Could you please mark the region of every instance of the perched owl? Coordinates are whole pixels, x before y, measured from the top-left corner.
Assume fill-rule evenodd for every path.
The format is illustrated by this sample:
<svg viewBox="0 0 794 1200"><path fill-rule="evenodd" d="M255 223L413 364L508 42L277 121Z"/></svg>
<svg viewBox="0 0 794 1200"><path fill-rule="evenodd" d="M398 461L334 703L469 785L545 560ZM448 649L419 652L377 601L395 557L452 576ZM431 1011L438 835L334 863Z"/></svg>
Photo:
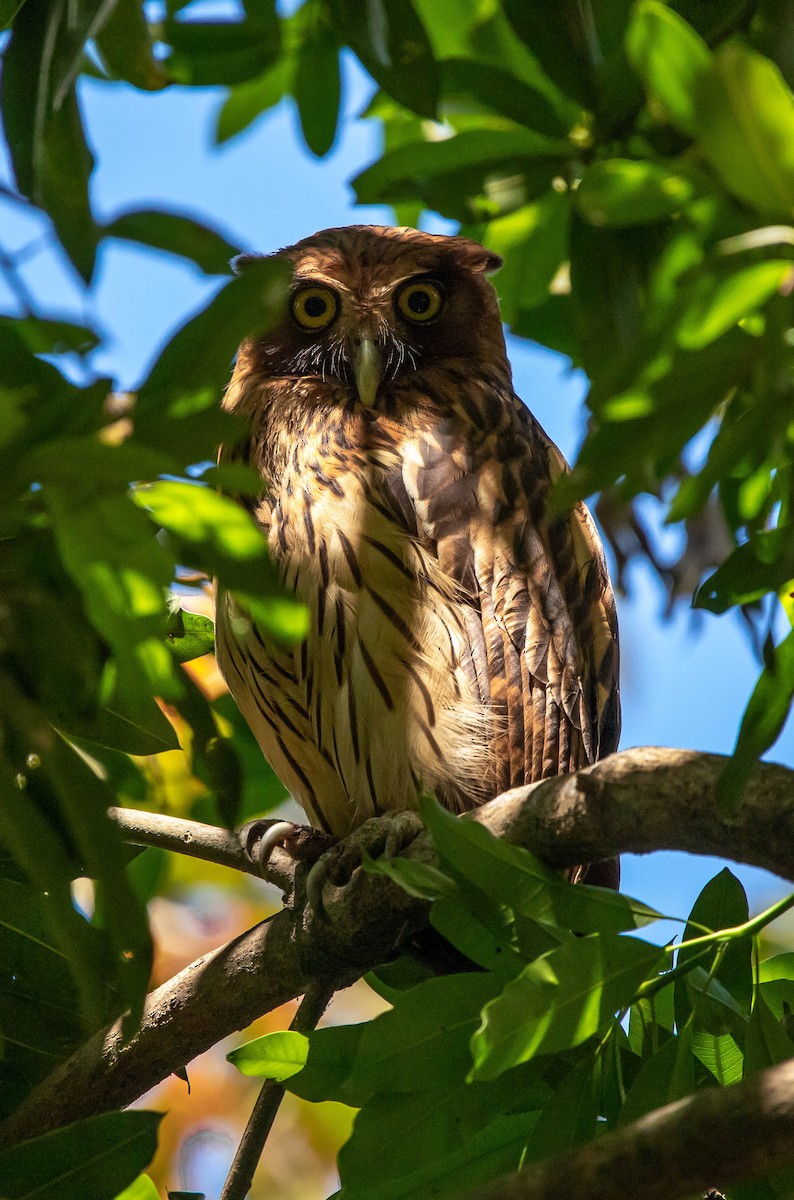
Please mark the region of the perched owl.
<svg viewBox="0 0 794 1200"><path fill-rule="evenodd" d="M278 252L292 268L292 286L282 321L260 339L242 345L223 405L248 420L248 437L226 457L254 465L266 485L253 510L286 587L308 605L311 625L305 642L287 649L254 627L242 636L233 599L221 593L216 611L219 662L234 697L273 767L316 827L341 838L372 816L415 807L419 791L430 791L454 813L469 810L508 788L575 770L616 749L619 735L618 648L614 600L598 535L584 504L560 516L549 511L550 485L566 468L562 456L514 393L496 296L488 276L502 264L498 257L470 240L390 227L356 226L327 230ZM590 881L614 882L614 871L604 866Z"/></svg>

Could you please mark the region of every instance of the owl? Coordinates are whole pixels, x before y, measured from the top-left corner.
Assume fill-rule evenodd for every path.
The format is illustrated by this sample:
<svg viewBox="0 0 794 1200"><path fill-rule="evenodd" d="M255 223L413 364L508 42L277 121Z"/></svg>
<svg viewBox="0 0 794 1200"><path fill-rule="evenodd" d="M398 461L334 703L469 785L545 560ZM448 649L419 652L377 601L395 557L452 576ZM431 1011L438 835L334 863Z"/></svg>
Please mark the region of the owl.
<svg viewBox="0 0 794 1200"><path fill-rule="evenodd" d="M241 346L223 407L246 420L247 436L225 456L254 466L263 480L263 493L251 506L286 589L307 605L310 631L300 645L284 646L246 619L229 593L217 597L217 653L228 685L271 765L317 829L342 838L371 817L415 808L420 792L429 792L455 814L470 810L507 789L578 769L616 749L619 735L618 640L614 599L597 530L583 503L561 514L550 507L551 488L567 464L514 391L492 275L502 261L472 240L392 227L353 226L325 230L277 253L292 269L291 289L279 324ZM614 883L614 867L600 863L589 881Z"/></svg>

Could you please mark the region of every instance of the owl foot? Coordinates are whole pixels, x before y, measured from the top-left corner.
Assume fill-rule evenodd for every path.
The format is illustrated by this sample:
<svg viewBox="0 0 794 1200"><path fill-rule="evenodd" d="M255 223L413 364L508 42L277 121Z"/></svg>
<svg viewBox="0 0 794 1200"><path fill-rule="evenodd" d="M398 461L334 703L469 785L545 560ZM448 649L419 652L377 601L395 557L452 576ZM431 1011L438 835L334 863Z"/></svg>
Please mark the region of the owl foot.
<svg viewBox="0 0 794 1200"><path fill-rule="evenodd" d="M328 882L339 889L349 884L356 870L363 864L365 856L372 858L394 858L411 843L424 828L417 813L407 810L372 818L366 821L343 840L330 847L312 865L306 883L307 903L318 917L327 917L323 900L323 889Z"/></svg>
<svg viewBox="0 0 794 1200"><path fill-rule="evenodd" d="M293 871L296 863L314 864L326 853L335 840L332 836L310 826L279 820L258 819L240 828L239 835L245 854L265 878L273 876L272 881L280 883L284 871L275 863L276 851L282 851Z"/></svg>

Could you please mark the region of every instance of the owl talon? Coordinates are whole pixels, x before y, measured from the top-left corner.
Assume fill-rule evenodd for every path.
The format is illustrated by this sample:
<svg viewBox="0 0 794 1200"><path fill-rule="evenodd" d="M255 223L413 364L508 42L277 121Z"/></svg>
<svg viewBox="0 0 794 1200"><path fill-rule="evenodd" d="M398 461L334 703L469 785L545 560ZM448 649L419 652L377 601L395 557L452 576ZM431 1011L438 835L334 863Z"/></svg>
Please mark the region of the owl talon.
<svg viewBox="0 0 794 1200"><path fill-rule="evenodd" d="M269 861L275 849L280 848L294 862L304 862L313 863L322 857L334 840L330 835L308 826L287 821L255 820L243 827L238 833L246 855L259 869L262 874L266 875Z"/></svg>
<svg viewBox="0 0 794 1200"><path fill-rule="evenodd" d="M369 819L355 830L343 841L331 847L312 865L306 884L307 902L317 917L328 919L323 897L324 886L329 882L340 888L346 886L363 863L365 857L390 859L399 855L424 828L418 815L410 810Z"/></svg>

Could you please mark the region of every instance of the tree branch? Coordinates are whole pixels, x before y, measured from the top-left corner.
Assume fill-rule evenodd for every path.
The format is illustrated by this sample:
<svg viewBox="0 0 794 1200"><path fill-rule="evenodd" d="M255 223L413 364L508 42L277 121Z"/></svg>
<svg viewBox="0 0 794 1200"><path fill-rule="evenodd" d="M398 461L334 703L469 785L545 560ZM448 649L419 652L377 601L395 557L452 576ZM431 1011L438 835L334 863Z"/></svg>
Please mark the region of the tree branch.
<svg viewBox="0 0 794 1200"><path fill-rule="evenodd" d="M630 1125L573 1150L466 1192L460 1200L571 1200L624 1200L629 1195L647 1200L679 1200L700 1193L713 1181L723 1188L791 1164L794 1160L794 1061L790 1060L729 1087L705 1090L649 1114Z"/></svg>
<svg viewBox="0 0 794 1200"><path fill-rule="evenodd" d="M384 877L357 872L350 885L339 889L327 884L324 894L325 920L305 908L305 868L298 867L289 907L221 948L201 958L147 997L141 1029L124 1045L120 1022L90 1040L35 1090L0 1129L0 1136L7 1144L88 1115L126 1105L220 1039L318 983L336 991L388 959L427 921L428 904L410 897ZM742 806L734 814L719 811L715 790L724 757L670 749L644 748L624 751L578 773L510 791L470 815L500 837L526 847L555 867L600 860L618 853L673 849L720 856L766 868L794 881L794 770L761 763L752 774ZM435 859L429 835L421 834L405 854L431 863ZM217 862L218 847L208 839L206 856ZM192 853L202 843L203 833L192 837Z"/></svg>

